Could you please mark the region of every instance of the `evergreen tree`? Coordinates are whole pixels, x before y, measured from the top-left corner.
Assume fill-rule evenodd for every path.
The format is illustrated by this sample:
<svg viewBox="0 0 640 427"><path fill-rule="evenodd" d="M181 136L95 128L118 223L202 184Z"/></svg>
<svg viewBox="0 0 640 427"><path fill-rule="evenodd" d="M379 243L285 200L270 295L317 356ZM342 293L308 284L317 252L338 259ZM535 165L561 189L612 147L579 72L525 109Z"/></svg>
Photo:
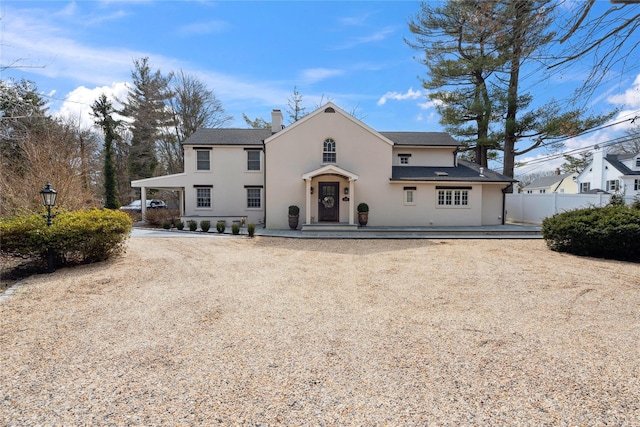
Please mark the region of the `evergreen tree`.
<svg viewBox="0 0 640 427"><path fill-rule="evenodd" d="M92 110L96 125L100 126L104 134L104 161L103 174L104 186L105 208L110 209L116 209L120 207L118 198L115 163L113 157L113 145L117 137L116 129L118 124L112 117L114 110L111 103L104 93L92 104Z"/></svg>
<svg viewBox="0 0 640 427"><path fill-rule="evenodd" d="M134 68L132 72L133 86L130 90L123 109L120 113L131 120L130 128L132 135L128 162L130 179L135 180L154 176L158 162L156 151L156 145L162 136L162 129L171 126L172 117L167 105L172 94L168 86L172 76L163 76L159 70L153 72L149 64L148 58L134 59Z"/></svg>

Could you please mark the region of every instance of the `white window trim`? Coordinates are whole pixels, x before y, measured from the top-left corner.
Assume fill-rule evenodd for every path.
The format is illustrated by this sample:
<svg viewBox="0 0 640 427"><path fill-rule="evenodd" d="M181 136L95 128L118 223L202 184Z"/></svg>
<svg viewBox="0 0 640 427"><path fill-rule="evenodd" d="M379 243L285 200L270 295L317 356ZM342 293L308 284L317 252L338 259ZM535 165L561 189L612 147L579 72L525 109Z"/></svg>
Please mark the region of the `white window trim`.
<svg viewBox="0 0 640 427"><path fill-rule="evenodd" d="M195 189L195 196L196 194L195 203L195 210L212 210L213 208L213 188L211 187L200 187L196 186ZM209 206L198 206L198 202L199 196L198 194L199 190L209 190Z"/></svg>
<svg viewBox="0 0 640 427"><path fill-rule="evenodd" d="M262 159L261 150L246 150L246 172L249 173L258 173L262 172L262 163L263 163ZM257 152L258 154L259 169L249 169L249 153L253 153L251 152Z"/></svg>
<svg viewBox="0 0 640 427"><path fill-rule="evenodd" d="M613 191L615 192L620 190L620 185L619 180L615 179L613 180L607 180L606 183L606 191Z"/></svg>
<svg viewBox="0 0 640 427"><path fill-rule="evenodd" d="M470 209L471 207L469 195L470 190L465 188L441 188L436 190L436 209ZM444 194L444 198L445 203L440 204L440 195L442 192ZM447 204L446 202L447 198L447 193L449 193L449 199L451 203ZM460 201L456 205L456 200ZM465 200L466 204L462 202Z"/></svg>
<svg viewBox="0 0 640 427"><path fill-rule="evenodd" d="M325 164L337 164L337 145L336 141L332 138L327 138L323 141L322 154L322 163ZM333 145L333 150L331 151L326 150L325 148L326 144L330 141L331 141ZM332 161L326 161L325 159L327 155L331 155L335 159Z"/></svg>
<svg viewBox="0 0 640 427"><path fill-rule="evenodd" d="M263 200L263 189L258 187L247 187L245 188L246 206L246 210L262 210ZM259 192L259 198L260 206L256 207L250 207L249 204L249 190L258 190Z"/></svg>
<svg viewBox="0 0 640 427"><path fill-rule="evenodd" d="M196 152L195 165L195 171L198 172L210 172L211 170L211 150L196 150L198 149L194 150ZM208 157L208 168L206 169L200 169L199 166L199 161L198 157L199 153L207 153Z"/></svg>
<svg viewBox="0 0 640 427"><path fill-rule="evenodd" d="M415 206L416 204L417 192L417 188L415 187L405 187L403 191L403 205L406 206ZM408 201L408 197L409 193L412 193L412 201Z"/></svg>

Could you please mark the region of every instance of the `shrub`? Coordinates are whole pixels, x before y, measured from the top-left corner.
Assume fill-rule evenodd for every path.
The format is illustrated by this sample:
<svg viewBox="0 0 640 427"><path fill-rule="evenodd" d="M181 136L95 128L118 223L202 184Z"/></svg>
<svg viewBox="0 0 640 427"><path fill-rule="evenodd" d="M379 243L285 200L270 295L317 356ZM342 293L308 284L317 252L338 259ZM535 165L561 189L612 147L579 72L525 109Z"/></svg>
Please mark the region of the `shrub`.
<svg viewBox="0 0 640 427"><path fill-rule="evenodd" d="M288 207L288 215L293 216L298 216L300 211L299 207L295 205L292 205Z"/></svg>
<svg viewBox="0 0 640 427"><path fill-rule="evenodd" d="M611 206L621 206L625 205L625 201L624 196L620 193L615 193L611 195L608 205Z"/></svg>
<svg viewBox="0 0 640 427"><path fill-rule="evenodd" d="M369 212L369 208L367 204L368 203L361 202L363 203L358 204L357 209L358 212L361 213L365 213Z"/></svg>
<svg viewBox="0 0 640 427"><path fill-rule="evenodd" d="M132 228L132 220L126 212L104 209L94 209L72 212L62 212L57 215L51 227L46 227L46 221L38 214L15 217L0 221L0 244L3 251L26 256L38 256L45 260L49 246L53 251L58 263L66 264L72 262L89 263L105 260L124 251L124 243Z"/></svg>
<svg viewBox="0 0 640 427"><path fill-rule="evenodd" d="M184 228L184 223L182 221L178 220L175 224L176 228L179 230L183 230Z"/></svg>
<svg viewBox="0 0 640 427"><path fill-rule="evenodd" d="M240 225L236 223L233 223L232 226L232 234L234 235L238 235L240 231Z"/></svg>
<svg viewBox="0 0 640 427"><path fill-rule="evenodd" d="M255 230L256 226L254 223L250 223L247 225L247 229L248 235L249 237L253 237L255 233Z"/></svg>
<svg viewBox="0 0 640 427"><path fill-rule="evenodd" d="M146 209L145 221L147 225L157 227L164 226L164 221L169 221L170 224L174 224L176 220L179 215L179 210L173 209L157 208L152 209ZM138 216L141 214L137 214Z"/></svg>
<svg viewBox="0 0 640 427"><path fill-rule="evenodd" d="M197 229L197 222L193 220L189 220L188 222L189 230L192 231L196 231Z"/></svg>
<svg viewBox="0 0 640 427"><path fill-rule="evenodd" d="M209 220L202 220L200 223L200 227L202 232L208 232L211 224Z"/></svg>
<svg viewBox="0 0 640 427"><path fill-rule="evenodd" d="M224 232L226 228L226 222L222 220L216 223L216 229L218 233L224 233Z"/></svg>
<svg viewBox="0 0 640 427"><path fill-rule="evenodd" d="M164 220L162 223L162 228L167 230L171 228L171 222L168 220Z"/></svg>
<svg viewBox="0 0 640 427"><path fill-rule="evenodd" d="M557 214L544 220L542 226L542 233L547 244L552 250L571 253L577 255L634 261L640 261L640 211L623 205L607 205L609 206L581 209Z"/></svg>

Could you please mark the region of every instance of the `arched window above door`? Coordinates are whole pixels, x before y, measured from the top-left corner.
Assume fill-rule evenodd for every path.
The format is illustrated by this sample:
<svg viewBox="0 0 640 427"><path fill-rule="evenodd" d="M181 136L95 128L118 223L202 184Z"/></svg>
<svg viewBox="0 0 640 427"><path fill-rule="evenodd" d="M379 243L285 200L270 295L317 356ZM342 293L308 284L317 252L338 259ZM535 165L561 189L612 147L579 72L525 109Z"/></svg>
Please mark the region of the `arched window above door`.
<svg viewBox="0 0 640 427"><path fill-rule="evenodd" d="M323 148L323 163L336 163L336 144L334 140L329 138L324 141Z"/></svg>

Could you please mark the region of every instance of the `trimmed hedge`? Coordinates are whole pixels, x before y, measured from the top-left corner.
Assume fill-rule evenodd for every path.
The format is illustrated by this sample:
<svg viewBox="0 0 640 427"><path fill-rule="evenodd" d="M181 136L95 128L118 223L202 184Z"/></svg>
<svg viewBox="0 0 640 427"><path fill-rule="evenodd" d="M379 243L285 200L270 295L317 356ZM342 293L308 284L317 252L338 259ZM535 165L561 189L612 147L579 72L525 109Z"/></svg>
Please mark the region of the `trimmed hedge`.
<svg viewBox="0 0 640 427"><path fill-rule="evenodd" d="M72 212L61 212L54 218L52 227L47 227L46 222L42 215L36 214L21 216L0 220L0 245L2 251L27 256L40 257L46 261L48 247L53 248L57 264L65 264L73 262L88 263L102 261L107 259L124 251L124 243L132 228L132 220L128 214L122 211L103 209L94 209Z"/></svg>
<svg viewBox="0 0 640 427"><path fill-rule="evenodd" d="M542 234L549 248L556 251L571 253L577 255L640 262L640 210L632 207L616 205L609 205L604 207L580 209L557 214L544 220L542 226Z"/></svg>

